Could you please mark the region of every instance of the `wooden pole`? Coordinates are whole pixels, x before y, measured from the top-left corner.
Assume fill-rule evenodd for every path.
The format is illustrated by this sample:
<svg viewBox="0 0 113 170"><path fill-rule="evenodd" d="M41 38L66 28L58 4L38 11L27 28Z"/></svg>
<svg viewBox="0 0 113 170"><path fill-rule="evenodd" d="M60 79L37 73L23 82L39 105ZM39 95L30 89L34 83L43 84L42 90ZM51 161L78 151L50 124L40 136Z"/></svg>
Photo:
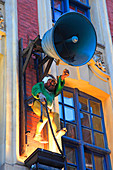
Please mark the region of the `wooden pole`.
<svg viewBox="0 0 113 170"><path fill-rule="evenodd" d="M19 44L19 107L20 115L19 119L20 123L20 130L19 137L20 141L19 139L20 143L20 155L25 156L26 156L26 151L25 136L25 113L24 98L24 81L23 76L24 78L23 74L22 69L23 71L22 67L23 69L23 60L22 56L23 48L23 39L20 39Z"/></svg>

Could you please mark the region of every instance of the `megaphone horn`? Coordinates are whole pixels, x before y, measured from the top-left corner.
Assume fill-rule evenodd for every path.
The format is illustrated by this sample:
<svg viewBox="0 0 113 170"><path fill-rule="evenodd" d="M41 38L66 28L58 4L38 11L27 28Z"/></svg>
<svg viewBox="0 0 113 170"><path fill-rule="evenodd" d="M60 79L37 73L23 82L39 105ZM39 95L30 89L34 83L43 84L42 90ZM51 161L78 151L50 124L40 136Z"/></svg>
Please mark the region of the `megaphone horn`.
<svg viewBox="0 0 113 170"><path fill-rule="evenodd" d="M53 28L52 28L45 33L42 39L42 48L45 53L52 57L56 59L59 59L70 65L75 66L80 66L85 64L90 61L94 54L96 49L97 39L95 30L92 24L89 20L89 19L84 16L83 14L76 12L70 12L62 15L56 22Z"/></svg>

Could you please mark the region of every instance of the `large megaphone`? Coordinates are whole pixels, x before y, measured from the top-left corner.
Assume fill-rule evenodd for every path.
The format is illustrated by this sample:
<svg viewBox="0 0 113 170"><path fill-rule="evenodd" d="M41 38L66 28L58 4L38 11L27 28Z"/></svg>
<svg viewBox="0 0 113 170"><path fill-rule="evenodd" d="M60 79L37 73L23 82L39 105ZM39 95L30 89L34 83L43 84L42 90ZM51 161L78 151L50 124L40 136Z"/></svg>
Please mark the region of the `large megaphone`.
<svg viewBox="0 0 113 170"><path fill-rule="evenodd" d="M86 64L93 56L96 49L96 47L97 39L95 30L91 22L83 15L79 13L75 12L71 12L63 14L59 19L58 19L53 28L52 28L44 34L44 35L42 39L42 47L44 52L53 58L62 60L66 63L73 66L80 66Z"/></svg>

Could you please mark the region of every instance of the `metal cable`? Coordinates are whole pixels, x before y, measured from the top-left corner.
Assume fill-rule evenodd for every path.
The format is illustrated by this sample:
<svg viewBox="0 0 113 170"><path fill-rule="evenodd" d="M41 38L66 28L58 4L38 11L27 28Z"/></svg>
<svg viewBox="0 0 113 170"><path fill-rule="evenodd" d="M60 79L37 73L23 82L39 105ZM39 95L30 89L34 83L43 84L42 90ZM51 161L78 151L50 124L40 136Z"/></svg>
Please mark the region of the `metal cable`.
<svg viewBox="0 0 113 170"><path fill-rule="evenodd" d="M47 103L46 101L46 105L44 106L46 106L46 110L49 123L52 134L56 144L59 150L63 157L64 158L65 157L63 152L60 147L54 134L51 122L50 117L48 112Z"/></svg>

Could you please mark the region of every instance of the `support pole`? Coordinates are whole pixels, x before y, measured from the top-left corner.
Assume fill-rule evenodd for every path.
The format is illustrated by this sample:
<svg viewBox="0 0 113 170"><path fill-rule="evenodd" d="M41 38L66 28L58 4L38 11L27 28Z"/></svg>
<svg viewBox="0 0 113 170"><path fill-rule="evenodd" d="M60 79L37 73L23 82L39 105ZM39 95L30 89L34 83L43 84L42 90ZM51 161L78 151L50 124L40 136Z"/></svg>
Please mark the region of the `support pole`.
<svg viewBox="0 0 113 170"><path fill-rule="evenodd" d="M20 102L19 107L20 115L19 119L20 125L20 133L19 131L20 139L19 137L20 141L19 141L20 143L20 155L24 156L26 155L25 150L26 152L25 137L25 113L24 98L24 83L22 70L23 66L23 60L22 56L23 46L23 39L20 39L19 44L19 92L20 90L19 95L19 104Z"/></svg>

